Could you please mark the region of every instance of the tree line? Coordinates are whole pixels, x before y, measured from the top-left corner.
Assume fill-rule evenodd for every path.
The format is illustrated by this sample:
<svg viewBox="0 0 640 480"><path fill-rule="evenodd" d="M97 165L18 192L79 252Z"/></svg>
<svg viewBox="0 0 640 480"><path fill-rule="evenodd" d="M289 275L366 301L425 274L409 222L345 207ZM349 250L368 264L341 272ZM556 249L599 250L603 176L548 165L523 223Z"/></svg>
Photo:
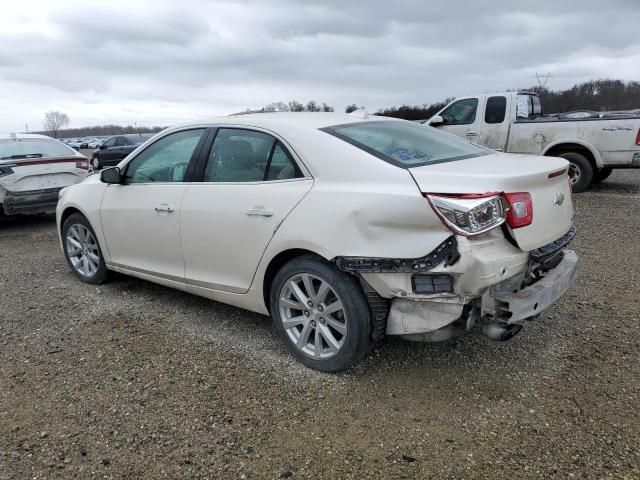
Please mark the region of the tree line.
<svg viewBox="0 0 640 480"><path fill-rule="evenodd" d="M640 82L609 79L600 79L579 83L568 89L555 91L544 87L536 86L525 90L537 92L541 99L545 113L554 113L581 110L602 111L640 109ZM138 126L106 125L64 129L63 127L69 124L69 118L65 113L57 111L46 112L43 124L45 129L44 133L61 138L103 136L131 133L154 133L166 128L159 126L146 127ZM374 114L378 115L413 120L428 119L456 98L451 97L431 104L394 106L380 109ZM273 112L333 112L335 108L325 102L319 103L313 100L303 103L296 100L287 102L279 101L268 104L258 111ZM349 113L364 107L352 102L344 108L345 112ZM522 89L511 89L517 91Z"/></svg>

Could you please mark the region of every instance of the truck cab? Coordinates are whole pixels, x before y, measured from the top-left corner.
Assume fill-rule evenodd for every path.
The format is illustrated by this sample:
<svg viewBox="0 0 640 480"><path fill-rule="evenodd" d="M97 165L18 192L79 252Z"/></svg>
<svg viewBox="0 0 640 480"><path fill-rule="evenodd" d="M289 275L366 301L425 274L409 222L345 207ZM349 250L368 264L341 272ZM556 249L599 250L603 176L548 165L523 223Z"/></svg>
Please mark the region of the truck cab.
<svg viewBox="0 0 640 480"><path fill-rule="evenodd" d="M456 99L427 121L427 124L497 151L516 153L563 157L571 163L569 173L574 191L579 192L607 178L614 168L640 168L640 116L637 111L619 112L602 112L582 111L552 114L545 114L539 97L535 92L521 91L476 95Z"/></svg>

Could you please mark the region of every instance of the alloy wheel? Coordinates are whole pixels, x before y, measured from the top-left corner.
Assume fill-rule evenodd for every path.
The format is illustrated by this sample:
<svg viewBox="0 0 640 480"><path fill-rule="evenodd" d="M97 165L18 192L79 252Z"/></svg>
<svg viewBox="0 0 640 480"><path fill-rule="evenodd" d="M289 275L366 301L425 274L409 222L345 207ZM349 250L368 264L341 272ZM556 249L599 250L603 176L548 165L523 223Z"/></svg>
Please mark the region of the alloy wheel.
<svg viewBox="0 0 640 480"><path fill-rule="evenodd" d="M284 284L280 292L278 303L281 322L289 338L295 347L309 357L316 359L326 359L335 356L341 349L345 343L347 332L347 319L344 305L334 289L327 281L309 273L300 273L290 277Z"/></svg>
<svg viewBox="0 0 640 480"><path fill-rule="evenodd" d="M95 275L98 270L100 263L100 254L97 242L92 233L86 226L79 223L70 226L65 239L67 255L74 269L82 276L89 277Z"/></svg>
<svg viewBox="0 0 640 480"><path fill-rule="evenodd" d="M579 182L580 179L582 174L581 170L579 166L573 163L569 163L569 168L568 175L569 173L570 181L572 186Z"/></svg>

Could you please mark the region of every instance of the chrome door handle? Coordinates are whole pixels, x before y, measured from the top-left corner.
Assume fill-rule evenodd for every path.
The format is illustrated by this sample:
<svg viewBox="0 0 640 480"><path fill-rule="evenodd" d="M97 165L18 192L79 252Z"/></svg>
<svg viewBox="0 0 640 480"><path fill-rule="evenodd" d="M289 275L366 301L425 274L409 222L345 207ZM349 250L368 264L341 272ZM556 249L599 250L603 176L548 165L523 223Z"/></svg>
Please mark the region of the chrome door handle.
<svg viewBox="0 0 640 480"><path fill-rule="evenodd" d="M159 205L154 208L154 210L157 212L162 212L171 213L175 211L173 207L171 207L168 205Z"/></svg>
<svg viewBox="0 0 640 480"><path fill-rule="evenodd" d="M251 216L258 216L269 217L273 216L273 211L264 207L255 207L245 211L246 215Z"/></svg>

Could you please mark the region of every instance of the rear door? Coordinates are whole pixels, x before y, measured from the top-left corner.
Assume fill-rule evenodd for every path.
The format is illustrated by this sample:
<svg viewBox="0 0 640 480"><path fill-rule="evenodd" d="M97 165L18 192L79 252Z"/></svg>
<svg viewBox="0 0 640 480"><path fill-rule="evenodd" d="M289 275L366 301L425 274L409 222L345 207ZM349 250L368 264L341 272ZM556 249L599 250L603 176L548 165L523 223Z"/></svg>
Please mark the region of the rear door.
<svg viewBox="0 0 640 480"><path fill-rule="evenodd" d="M481 128L479 130L479 136L478 143L489 148L499 151L505 151L509 130L510 97L502 95L487 96L485 105Z"/></svg>
<svg viewBox="0 0 640 480"><path fill-rule="evenodd" d="M205 128L193 128L170 133L151 144L129 161L123 170L124 180L123 184L107 186L100 208L103 231L111 263L138 271L176 280L184 280L184 264L180 243L180 208L190 174L189 166L197 154L199 143L205 132Z"/></svg>
<svg viewBox="0 0 640 480"><path fill-rule="evenodd" d="M261 258L268 244L281 223L312 186L313 181L302 164L298 162L283 143L268 133L251 129L221 128L217 132L209 152L204 156L200 181L188 186L182 202L180 230L187 282L207 288L239 293L248 291Z"/></svg>
<svg viewBox="0 0 640 480"><path fill-rule="evenodd" d="M479 104L478 98L465 98L454 102L438 114L443 117L444 123L437 128L474 142L478 142L481 125L482 108Z"/></svg>

